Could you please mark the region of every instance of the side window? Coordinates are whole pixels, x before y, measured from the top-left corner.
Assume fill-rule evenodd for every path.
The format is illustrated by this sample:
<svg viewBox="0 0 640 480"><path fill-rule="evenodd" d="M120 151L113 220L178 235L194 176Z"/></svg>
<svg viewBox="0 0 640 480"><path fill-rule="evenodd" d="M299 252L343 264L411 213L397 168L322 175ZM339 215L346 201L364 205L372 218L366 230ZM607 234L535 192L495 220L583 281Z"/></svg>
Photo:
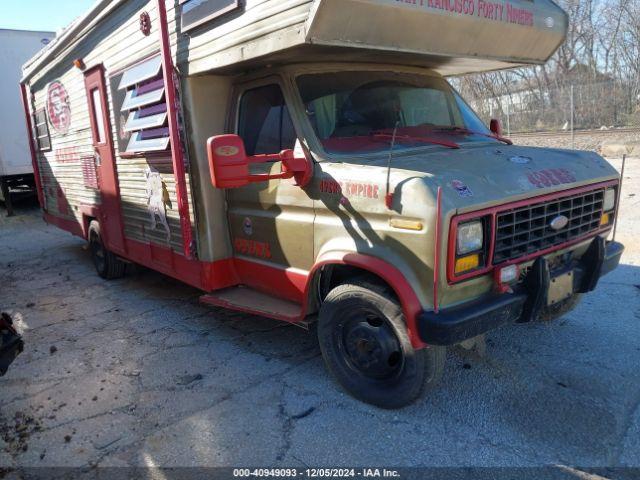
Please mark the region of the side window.
<svg viewBox="0 0 640 480"><path fill-rule="evenodd" d="M278 85L273 84L245 91L240 101L238 135L244 140L246 150L248 155L267 154L279 153L282 149L293 149L297 138L281 89Z"/></svg>
<svg viewBox="0 0 640 480"><path fill-rule="evenodd" d="M478 132L489 134L490 132L484 124L470 107L459 94L455 93L455 98L463 118L464 125L468 128L473 131Z"/></svg>
<svg viewBox="0 0 640 480"><path fill-rule="evenodd" d="M33 124L35 131L35 137L37 145L37 149L42 152L51 150L51 142L50 137L45 110L42 109L37 111L33 114L34 120Z"/></svg>

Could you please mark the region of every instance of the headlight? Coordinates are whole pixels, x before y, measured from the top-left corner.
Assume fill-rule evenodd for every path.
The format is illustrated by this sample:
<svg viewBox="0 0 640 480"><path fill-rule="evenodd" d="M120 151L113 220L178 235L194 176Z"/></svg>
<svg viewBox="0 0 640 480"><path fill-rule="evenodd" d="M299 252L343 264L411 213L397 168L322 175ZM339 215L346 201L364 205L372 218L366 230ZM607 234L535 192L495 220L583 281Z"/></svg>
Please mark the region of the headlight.
<svg viewBox="0 0 640 480"><path fill-rule="evenodd" d="M613 209L615 205L616 195L615 189L614 188L610 188L605 191L604 197L603 210L605 211L609 211Z"/></svg>
<svg viewBox="0 0 640 480"><path fill-rule="evenodd" d="M480 250L483 246L483 226L481 221L474 221L459 225L457 232L457 253L460 255Z"/></svg>

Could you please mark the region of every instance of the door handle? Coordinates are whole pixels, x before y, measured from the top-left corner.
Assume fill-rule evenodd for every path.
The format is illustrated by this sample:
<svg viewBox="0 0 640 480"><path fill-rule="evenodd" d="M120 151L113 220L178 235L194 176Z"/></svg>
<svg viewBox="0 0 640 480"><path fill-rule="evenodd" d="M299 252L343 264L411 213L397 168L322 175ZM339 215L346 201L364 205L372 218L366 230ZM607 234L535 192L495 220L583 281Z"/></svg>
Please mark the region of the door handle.
<svg viewBox="0 0 640 480"><path fill-rule="evenodd" d="M98 151L95 151L94 156L94 162L97 168L101 166L101 159L100 155Z"/></svg>

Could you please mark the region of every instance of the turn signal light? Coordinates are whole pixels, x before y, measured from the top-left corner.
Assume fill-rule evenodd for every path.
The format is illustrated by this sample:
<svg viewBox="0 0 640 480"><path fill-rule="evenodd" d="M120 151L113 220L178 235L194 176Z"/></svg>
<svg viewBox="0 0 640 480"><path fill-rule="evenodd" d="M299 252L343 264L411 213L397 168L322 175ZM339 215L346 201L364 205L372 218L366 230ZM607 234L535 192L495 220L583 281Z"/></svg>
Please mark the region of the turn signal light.
<svg viewBox="0 0 640 480"><path fill-rule="evenodd" d="M463 257L457 258L455 262L455 273L457 274L465 272L477 268L480 264L480 258L479 254L474 254Z"/></svg>
<svg viewBox="0 0 640 480"><path fill-rule="evenodd" d="M603 226L609 224L610 216L610 214L608 213L603 213L600 220L600 225Z"/></svg>

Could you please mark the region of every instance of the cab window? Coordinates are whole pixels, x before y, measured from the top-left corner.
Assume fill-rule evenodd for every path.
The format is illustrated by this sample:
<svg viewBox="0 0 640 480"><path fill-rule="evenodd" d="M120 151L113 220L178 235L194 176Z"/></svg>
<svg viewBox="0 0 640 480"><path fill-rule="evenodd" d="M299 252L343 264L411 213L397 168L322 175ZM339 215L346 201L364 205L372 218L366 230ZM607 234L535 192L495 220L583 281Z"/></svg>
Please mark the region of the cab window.
<svg viewBox="0 0 640 480"><path fill-rule="evenodd" d="M238 134L244 141L247 154L250 155L278 153L285 149L293 149L297 138L289 112L280 86L272 84L245 91L241 98L239 112Z"/></svg>

